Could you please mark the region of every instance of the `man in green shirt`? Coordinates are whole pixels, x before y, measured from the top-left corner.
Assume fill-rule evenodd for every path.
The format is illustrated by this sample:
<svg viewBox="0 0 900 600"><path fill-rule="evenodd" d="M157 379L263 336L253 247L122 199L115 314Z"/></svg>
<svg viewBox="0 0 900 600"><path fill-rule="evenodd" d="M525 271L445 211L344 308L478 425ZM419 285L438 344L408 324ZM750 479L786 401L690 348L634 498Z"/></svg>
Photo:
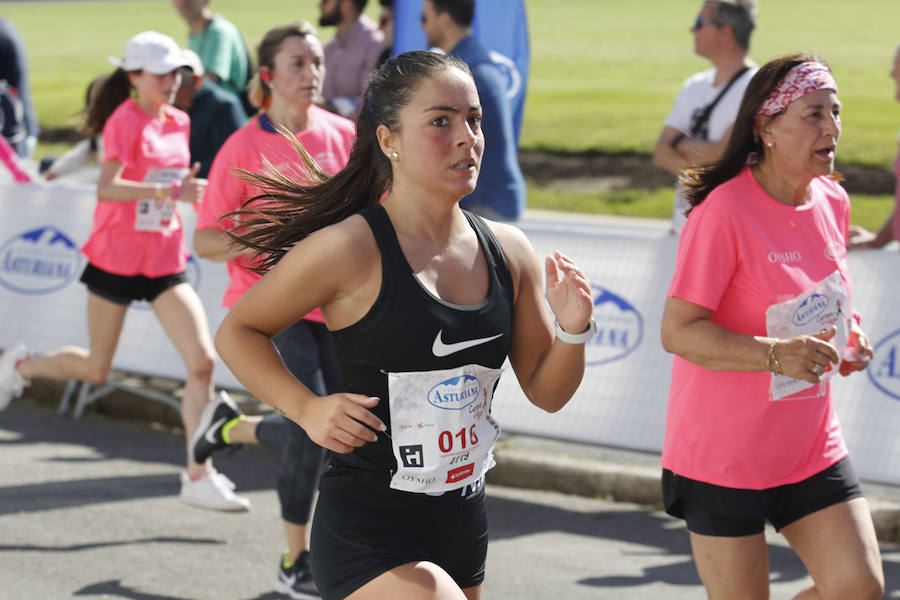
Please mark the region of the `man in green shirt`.
<svg viewBox="0 0 900 600"><path fill-rule="evenodd" d="M241 98L250 75L250 61L245 42L242 35L235 25L220 15L212 13L209 7L210 0L172 0L176 8L189 27L188 47L199 55L208 78L227 91Z"/></svg>

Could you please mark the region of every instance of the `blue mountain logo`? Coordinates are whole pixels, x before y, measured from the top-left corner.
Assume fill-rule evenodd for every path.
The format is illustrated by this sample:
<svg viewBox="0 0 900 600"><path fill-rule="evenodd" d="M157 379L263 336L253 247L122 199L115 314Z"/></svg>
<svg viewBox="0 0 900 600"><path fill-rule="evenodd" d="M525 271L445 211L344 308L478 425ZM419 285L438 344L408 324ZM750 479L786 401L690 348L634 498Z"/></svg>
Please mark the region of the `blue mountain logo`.
<svg viewBox="0 0 900 600"><path fill-rule="evenodd" d="M622 359L639 347L642 341L644 330L644 321L640 312L624 298L607 289L593 285L595 296L593 314L598 326L598 333L586 346L587 362L589 366L600 365Z"/></svg>
<svg viewBox="0 0 900 600"><path fill-rule="evenodd" d="M430 404L438 408L448 410L460 410L479 399L481 390L478 379L472 375L464 374L441 382L434 386L428 391L427 399Z"/></svg>
<svg viewBox="0 0 900 600"><path fill-rule="evenodd" d="M873 384L882 392L895 399L900 401L900 330L896 330L875 345L875 356L866 371Z"/></svg>
<svg viewBox="0 0 900 600"><path fill-rule="evenodd" d="M63 288L76 278L81 272L82 258L78 248L71 238L52 225L24 232L5 241L0 247L0 285L20 294L48 294Z"/></svg>

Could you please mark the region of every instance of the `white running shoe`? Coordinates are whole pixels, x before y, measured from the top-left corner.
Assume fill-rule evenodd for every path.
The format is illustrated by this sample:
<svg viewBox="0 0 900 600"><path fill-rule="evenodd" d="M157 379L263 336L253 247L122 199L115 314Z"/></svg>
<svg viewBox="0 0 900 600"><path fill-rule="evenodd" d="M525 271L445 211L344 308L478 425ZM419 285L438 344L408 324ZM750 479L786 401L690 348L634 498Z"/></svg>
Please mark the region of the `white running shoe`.
<svg viewBox="0 0 900 600"><path fill-rule="evenodd" d="M181 483L180 499L186 503L195 506L212 510L231 511L249 511L251 503L249 499L236 495L224 482L222 476L215 472L211 472L197 480L192 480L186 471L180 473Z"/></svg>
<svg viewBox="0 0 900 600"><path fill-rule="evenodd" d="M0 357L0 410L5 409L14 397L19 398L22 394L24 387L31 383L21 376L16 367L17 362L27 356L27 349L23 343L18 342L6 349Z"/></svg>
<svg viewBox="0 0 900 600"><path fill-rule="evenodd" d="M211 473L219 479L226 488L232 491L236 490L236 484L228 477L224 473L218 472L215 468L211 468Z"/></svg>

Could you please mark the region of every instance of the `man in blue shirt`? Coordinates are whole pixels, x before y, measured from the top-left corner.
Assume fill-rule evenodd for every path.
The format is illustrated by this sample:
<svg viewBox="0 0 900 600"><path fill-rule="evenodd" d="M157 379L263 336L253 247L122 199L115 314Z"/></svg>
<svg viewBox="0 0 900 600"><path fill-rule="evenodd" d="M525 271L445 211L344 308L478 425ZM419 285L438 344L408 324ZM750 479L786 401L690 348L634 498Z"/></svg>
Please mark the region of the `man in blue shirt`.
<svg viewBox="0 0 900 600"><path fill-rule="evenodd" d="M483 110L482 128L485 140L485 146L479 178L475 191L460 202L462 207L491 219L514 220L520 216L525 207L525 183L517 158L517 148L512 111L507 94L506 79L491 57L488 50L473 37L471 26L474 17L475 0L423 0L422 26L425 31L429 45L437 47L467 63L472 73Z"/></svg>
<svg viewBox="0 0 900 600"><path fill-rule="evenodd" d="M0 16L0 93L4 96L0 102L0 125L4 136L20 157L29 158L33 155L37 142L39 127L30 93L29 77L24 45L18 30L8 21Z"/></svg>

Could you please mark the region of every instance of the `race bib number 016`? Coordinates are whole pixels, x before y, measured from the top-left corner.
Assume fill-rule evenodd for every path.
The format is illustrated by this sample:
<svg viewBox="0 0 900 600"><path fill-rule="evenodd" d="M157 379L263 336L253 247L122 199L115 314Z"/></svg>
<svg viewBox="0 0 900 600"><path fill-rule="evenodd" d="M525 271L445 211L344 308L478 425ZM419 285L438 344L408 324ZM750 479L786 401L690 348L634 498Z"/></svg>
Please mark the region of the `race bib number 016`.
<svg viewBox="0 0 900 600"><path fill-rule="evenodd" d="M397 470L392 477L390 487L403 491L437 494L477 482L494 464L492 449L500 432L499 424L490 417L490 410L493 390L503 370L475 365L469 365L454 369L422 372L388 373L393 453L397 461Z"/></svg>

